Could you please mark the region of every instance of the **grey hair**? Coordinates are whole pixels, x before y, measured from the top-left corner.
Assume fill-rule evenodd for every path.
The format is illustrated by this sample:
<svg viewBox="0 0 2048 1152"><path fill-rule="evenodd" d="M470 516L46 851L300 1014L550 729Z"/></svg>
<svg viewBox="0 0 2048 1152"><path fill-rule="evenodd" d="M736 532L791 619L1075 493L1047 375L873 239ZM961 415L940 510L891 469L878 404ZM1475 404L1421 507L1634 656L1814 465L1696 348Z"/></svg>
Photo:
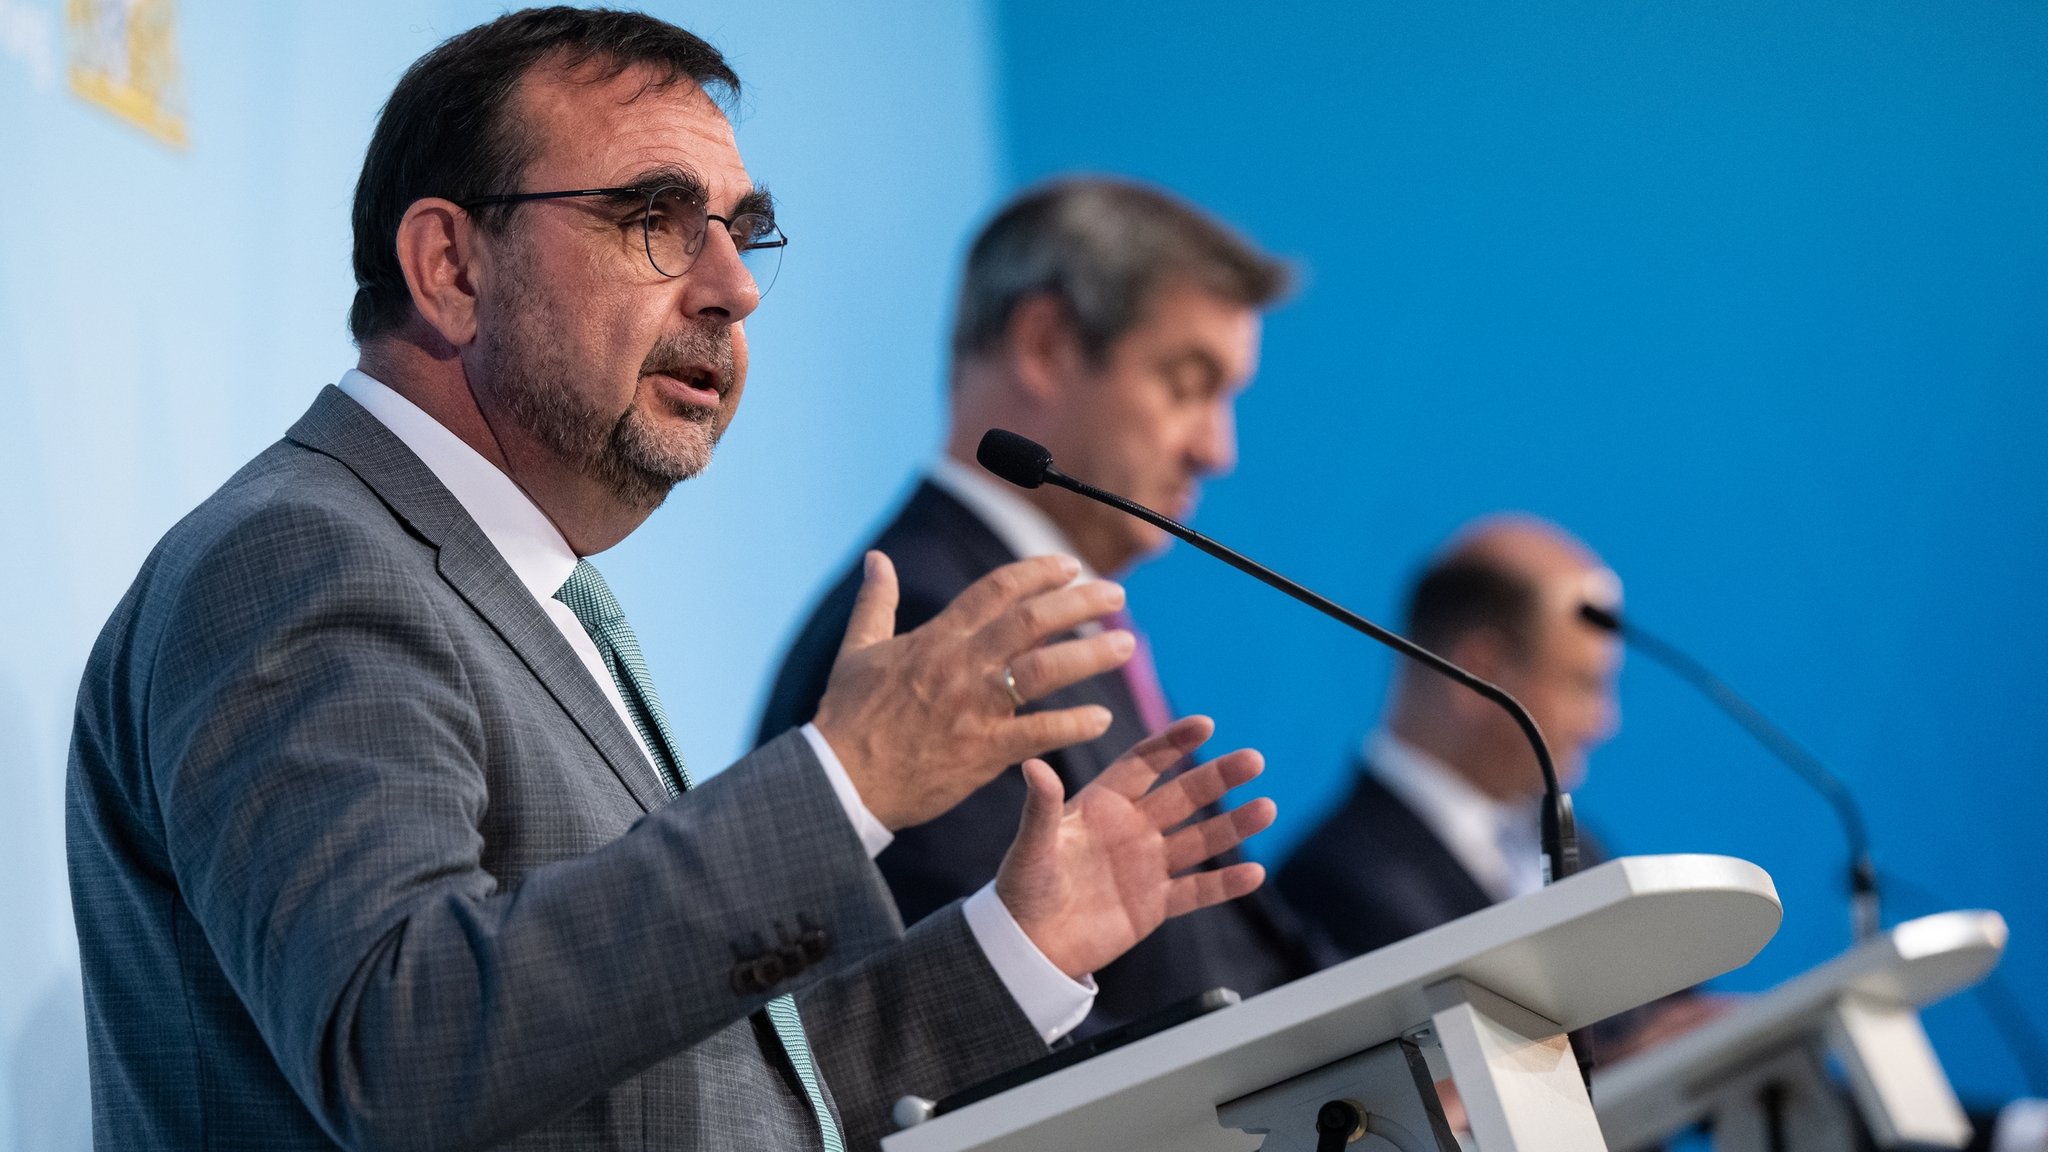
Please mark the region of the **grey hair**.
<svg viewBox="0 0 2048 1152"><path fill-rule="evenodd" d="M956 362L1000 348L1014 310L1027 299L1048 295L1060 300L1086 354L1099 362L1113 344L1138 323L1153 291L1168 279L1184 278L1228 301L1260 309L1282 296L1293 282L1289 267L1194 207L1150 185L1107 178L1065 178L1039 186L1010 203L982 230L969 251L956 310L951 349Z"/></svg>

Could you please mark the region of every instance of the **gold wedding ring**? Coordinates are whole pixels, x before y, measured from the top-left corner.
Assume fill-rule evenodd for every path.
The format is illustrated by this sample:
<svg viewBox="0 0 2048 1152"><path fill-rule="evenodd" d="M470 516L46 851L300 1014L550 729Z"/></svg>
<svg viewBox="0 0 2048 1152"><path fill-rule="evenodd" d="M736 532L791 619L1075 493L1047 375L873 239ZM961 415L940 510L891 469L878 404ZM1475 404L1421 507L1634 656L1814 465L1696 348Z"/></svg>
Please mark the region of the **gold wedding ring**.
<svg viewBox="0 0 2048 1152"><path fill-rule="evenodd" d="M1029 702L1019 691L1014 674L1010 666L1006 664L1003 668L1003 680L1004 686L1015 708L1022 708Z"/></svg>

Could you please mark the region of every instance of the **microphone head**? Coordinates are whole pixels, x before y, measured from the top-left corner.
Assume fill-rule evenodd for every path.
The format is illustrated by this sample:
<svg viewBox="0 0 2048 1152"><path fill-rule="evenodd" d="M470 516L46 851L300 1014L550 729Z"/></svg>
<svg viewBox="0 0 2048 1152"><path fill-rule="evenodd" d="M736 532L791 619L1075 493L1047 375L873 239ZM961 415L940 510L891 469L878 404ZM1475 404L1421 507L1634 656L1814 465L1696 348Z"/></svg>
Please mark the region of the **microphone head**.
<svg viewBox="0 0 2048 1152"><path fill-rule="evenodd" d="M1042 485L1052 464L1051 452L1036 442L1004 429L989 429L978 444L976 459L984 468L1003 480L1024 488L1036 488Z"/></svg>
<svg viewBox="0 0 2048 1152"><path fill-rule="evenodd" d="M1580 604L1578 615L1583 621L1604 631L1619 633L1623 630L1622 620L1616 611L1587 602Z"/></svg>

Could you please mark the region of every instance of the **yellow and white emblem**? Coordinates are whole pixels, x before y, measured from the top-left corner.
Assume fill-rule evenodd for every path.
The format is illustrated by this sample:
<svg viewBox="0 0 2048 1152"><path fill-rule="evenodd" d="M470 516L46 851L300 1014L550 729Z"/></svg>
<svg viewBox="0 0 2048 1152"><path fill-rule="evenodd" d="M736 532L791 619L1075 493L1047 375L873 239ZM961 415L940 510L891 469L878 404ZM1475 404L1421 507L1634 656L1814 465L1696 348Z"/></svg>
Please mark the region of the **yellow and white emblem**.
<svg viewBox="0 0 2048 1152"><path fill-rule="evenodd" d="M182 148L187 142L182 80L173 32L175 10L173 0L66 0L66 14L72 37L71 86L78 95L104 108L172 146Z"/></svg>

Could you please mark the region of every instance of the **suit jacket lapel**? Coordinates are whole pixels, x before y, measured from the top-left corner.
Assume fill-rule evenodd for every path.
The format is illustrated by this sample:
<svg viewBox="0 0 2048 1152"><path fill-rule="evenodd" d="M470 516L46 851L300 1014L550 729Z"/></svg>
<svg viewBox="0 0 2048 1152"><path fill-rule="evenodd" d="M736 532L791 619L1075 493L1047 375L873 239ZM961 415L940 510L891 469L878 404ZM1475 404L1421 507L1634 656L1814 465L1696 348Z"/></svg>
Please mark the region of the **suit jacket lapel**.
<svg viewBox="0 0 2048 1152"><path fill-rule="evenodd" d="M480 530L465 517L463 523L453 527L441 547L438 566L444 578L506 640L602 755L616 776L644 810L651 811L668 800L650 763L588 670Z"/></svg>
<svg viewBox="0 0 2048 1152"><path fill-rule="evenodd" d="M1094 741L1069 746L1046 756L1072 795L1107 768L1114 758L1144 737L1138 709L1122 673L1112 672L1093 677L1043 698L1037 705L1042 711L1096 703L1110 710L1113 719L1111 731ZM928 479L917 488L899 520L945 537L955 548L954 556L963 564L949 595L956 595L987 572L1020 559L975 512Z"/></svg>
<svg viewBox="0 0 2048 1152"><path fill-rule="evenodd" d="M472 519L409 448L339 389L329 386L286 435L297 444L333 457L349 468L391 508L394 514L437 549L437 567L443 578L506 642L582 731L643 810L652 810L668 800L637 742L567 642Z"/></svg>
<svg viewBox="0 0 2048 1152"><path fill-rule="evenodd" d="M1368 765L1359 769L1358 795L1368 798L1365 809L1377 815L1379 826L1360 839L1363 845L1381 844L1413 861L1421 873L1433 878L1442 907L1441 923L1487 908L1495 902L1453 852L1420 816L1374 775Z"/></svg>
<svg viewBox="0 0 2048 1152"><path fill-rule="evenodd" d="M987 572L1019 559L978 515L948 492L927 479L920 482L896 522L920 533L929 532L944 538L957 549L955 556L965 564L954 574L958 587L952 591L954 596Z"/></svg>

